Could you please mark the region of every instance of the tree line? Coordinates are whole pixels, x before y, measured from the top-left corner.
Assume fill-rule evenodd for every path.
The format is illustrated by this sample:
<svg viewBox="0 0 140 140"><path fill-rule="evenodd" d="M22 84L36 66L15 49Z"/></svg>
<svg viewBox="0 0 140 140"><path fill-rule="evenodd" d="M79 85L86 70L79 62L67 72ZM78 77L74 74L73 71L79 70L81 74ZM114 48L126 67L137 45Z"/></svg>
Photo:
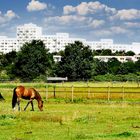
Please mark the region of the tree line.
<svg viewBox="0 0 140 140"><path fill-rule="evenodd" d="M140 76L140 60L136 61L137 62L130 61L122 63L115 58L112 58L107 61L109 62L105 62L94 58L95 55L127 55L131 56L135 55L135 53L131 51L127 52L118 52L112 53L112 51L108 49L109 50L94 50L92 51L89 46L84 46L81 42L77 41L74 43L66 45L64 50L56 53L50 53L48 49L47 50L43 42L39 40L33 40L33 41L29 43L25 43L19 52L17 52L13 51L6 54L1 54L0 57L0 78L3 79L15 80L18 79L21 81L32 81L38 79L43 80L47 80L47 77L68 77L68 79L73 81L78 80L105 80L117 80L122 81L136 79L134 80L138 80ZM61 55L61 61L56 63L54 62L53 55L55 55L56 54Z"/></svg>

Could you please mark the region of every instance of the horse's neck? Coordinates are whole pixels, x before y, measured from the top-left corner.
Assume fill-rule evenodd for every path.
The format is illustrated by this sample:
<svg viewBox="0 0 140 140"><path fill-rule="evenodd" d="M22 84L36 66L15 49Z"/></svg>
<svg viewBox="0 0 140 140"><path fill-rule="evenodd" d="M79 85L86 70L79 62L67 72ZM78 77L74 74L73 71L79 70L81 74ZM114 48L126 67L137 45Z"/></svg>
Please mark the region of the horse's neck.
<svg viewBox="0 0 140 140"><path fill-rule="evenodd" d="M39 103L40 100L42 100L40 95L36 90L36 99Z"/></svg>

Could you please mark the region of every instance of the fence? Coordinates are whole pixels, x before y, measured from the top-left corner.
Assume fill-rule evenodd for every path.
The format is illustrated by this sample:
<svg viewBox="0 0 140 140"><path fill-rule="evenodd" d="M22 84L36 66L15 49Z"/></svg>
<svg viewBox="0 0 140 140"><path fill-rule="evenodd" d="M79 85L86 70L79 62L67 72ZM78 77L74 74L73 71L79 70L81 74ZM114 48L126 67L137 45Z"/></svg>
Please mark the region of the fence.
<svg viewBox="0 0 140 140"><path fill-rule="evenodd" d="M127 86L120 86L116 87L110 86L88 86L90 85L84 86L80 86L72 85L68 86L62 85L50 85L46 84L40 85L31 85L27 84L26 87L31 87L31 86L38 90L42 97L48 101L49 99L53 98L57 98L70 99L72 102L77 99L101 99L109 101L112 100L120 100L125 101L129 100L134 101L139 101L140 103L140 87L138 86L129 87ZM7 98L12 96L13 88L16 86L14 85L8 85L10 86L4 85L6 86L2 85L0 87L0 91L4 97L6 96Z"/></svg>
<svg viewBox="0 0 140 140"><path fill-rule="evenodd" d="M105 87L100 87L84 86L80 87L82 86L76 87L78 86L59 86L53 85L55 86L47 86L46 89L46 100L48 100L50 98L62 98L71 99L72 103L73 101L73 100L78 98L95 99L104 99L109 101L112 100L116 99L127 100L139 100L140 102L140 87L123 87L125 86L117 87L113 87L109 86Z"/></svg>

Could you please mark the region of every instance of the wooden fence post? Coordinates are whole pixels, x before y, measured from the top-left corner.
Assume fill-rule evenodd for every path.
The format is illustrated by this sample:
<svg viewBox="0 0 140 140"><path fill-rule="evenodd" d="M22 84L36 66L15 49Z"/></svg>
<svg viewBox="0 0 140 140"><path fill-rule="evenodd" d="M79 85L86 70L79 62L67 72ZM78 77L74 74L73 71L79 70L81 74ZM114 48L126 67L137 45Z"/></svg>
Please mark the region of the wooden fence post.
<svg viewBox="0 0 140 140"><path fill-rule="evenodd" d="M108 90L107 95L108 93L107 97L108 95L108 102L110 99L110 86L108 86Z"/></svg>
<svg viewBox="0 0 140 140"><path fill-rule="evenodd" d="M54 85L54 98L56 98L56 85Z"/></svg>
<svg viewBox="0 0 140 140"><path fill-rule="evenodd" d="M72 84L71 91L71 97L73 103L73 96L74 88Z"/></svg>
<svg viewBox="0 0 140 140"><path fill-rule="evenodd" d="M48 85L46 85L46 101L48 101Z"/></svg>
<svg viewBox="0 0 140 140"><path fill-rule="evenodd" d="M88 98L90 98L90 87L88 85Z"/></svg>
<svg viewBox="0 0 140 140"><path fill-rule="evenodd" d="M122 98L124 101L124 86L122 86L122 92L123 96Z"/></svg>

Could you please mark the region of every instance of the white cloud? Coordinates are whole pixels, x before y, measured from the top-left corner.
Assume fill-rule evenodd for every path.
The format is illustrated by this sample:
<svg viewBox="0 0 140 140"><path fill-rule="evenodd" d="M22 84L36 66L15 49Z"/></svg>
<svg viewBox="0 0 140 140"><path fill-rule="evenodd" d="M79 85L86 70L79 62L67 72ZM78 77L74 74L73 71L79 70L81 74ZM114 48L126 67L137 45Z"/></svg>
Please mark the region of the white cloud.
<svg viewBox="0 0 140 140"><path fill-rule="evenodd" d="M74 23L78 23L85 22L86 21L86 17L78 16L74 15L73 17L73 15L69 15L69 16L66 15L64 16L59 17L59 20L63 23L69 23L73 22Z"/></svg>
<svg viewBox="0 0 140 140"><path fill-rule="evenodd" d="M125 22L124 24L129 28L134 28L132 27L140 28L140 23L136 22Z"/></svg>
<svg viewBox="0 0 140 140"><path fill-rule="evenodd" d="M128 35L132 35L132 32L131 31L118 26L112 26L114 27L106 28L98 29L93 31L93 30L90 31L91 35L92 35L98 38L99 36L99 38L103 38L117 36L121 36L122 35L126 37Z"/></svg>
<svg viewBox="0 0 140 140"><path fill-rule="evenodd" d="M119 26L114 26L110 28L112 32L112 33L117 34L124 34L129 33L129 30L126 29Z"/></svg>
<svg viewBox="0 0 140 140"><path fill-rule="evenodd" d="M105 21L103 20L93 20L90 24L91 27L96 28L97 28L105 24Z"/></svg>
<svg viewBox="0 0 140 140"><path fill-rule="evenodd" d="M90 36L93 36L95 38L99 38L97 39L109 37L113 34L112 33L110 30L106 29L99 29L97 30L93 30L89 31Z"/></svg>
<svg viewBox="0 0 140 140"><path fill-rule="evenodd" d="M37 0L30 0L32 1L28 3L30 4L27 5L27 10L30 11L38 11L43 10L47 8L47 4L42 2L40 2Z"/></svg>
<svg viewBox="0 0 140 140"><path fill-rule="evenodd" d="M123 9L118 11L117 12L114 16L113 15L110 19L114 20L113 19L127 20L131 20L140 18L140 10L134 9Z"/></svg>
<svg viewBox="0 0 140 140"><path fill-rule="evenodd" d="M88 3L84 2L83 2L75 8L76 12L80 15L84 15L88 14L90 9L89 8Z"/></svg>
<svg viewBox="0 0 140 140"><path fill-rule="evenodd" d="M49 17L44 19L45 23L49 24L54 23L60 24L63 25L75 25L76 26L80 24L80 25L84 25L89 23L91 19L83 16L75 15L63 15L61 16Z"/></svg>
<svg viewBox="0 0 140 140"><path fill-rule="evenodd" d="M1 10L0 13L0 24L5 24L10 21L16 18L18 18L18 15L14 12L12 10L8 10L5 14L2 14Z"/></svg>
<svg viewBox="0 0 140 140"><path fill-rule="evenodd" d="M127 38L135 33L136 33L136 28L140 28L140 22L139 24L140 16L140 10L134 9L124 9L118 10L113 7L111 7L102 3L98 1L92 2L94 1L88 2L84 1L86 2L81 2L80 4L75 6L69 5L64 6L63 8L63 12L62 14L57 16L53 16L45 18L45 25L50 26L54 28L65 29L65 31L76 32L77 34L83 32L86 34L89 33L93 34L96 37L116 37L120 38L123 36Z"/></svg>
<svg viewBox="0 0 140 140"><path fill-rule="evenodd" d="M10 18L8 19L12 19L18 17L12 10L8 10L6 14L5 13L5 17Z"/></svg>
<svg viewBox="0 0 140 140"><path fill-rule="evenodd" d="M106 5L102 4L98 1L94 1L96 2L82 2L77 6L76 7L68 5L64 6L63 11L64 14L70 14L74 12L80 15L95 14L97 12L105 11L103 12L107 13L111 13L109 14L114 13L116 13L116 9L115 8L111 8Z"/></svg>
<svg viewBox="0 0 140 140"><path fill-rule="evenodd" d="M66 14L67 14L75 12L75 8L73 6L69 5L65 6L64 6L63 10L65 15Z"/></svg>

